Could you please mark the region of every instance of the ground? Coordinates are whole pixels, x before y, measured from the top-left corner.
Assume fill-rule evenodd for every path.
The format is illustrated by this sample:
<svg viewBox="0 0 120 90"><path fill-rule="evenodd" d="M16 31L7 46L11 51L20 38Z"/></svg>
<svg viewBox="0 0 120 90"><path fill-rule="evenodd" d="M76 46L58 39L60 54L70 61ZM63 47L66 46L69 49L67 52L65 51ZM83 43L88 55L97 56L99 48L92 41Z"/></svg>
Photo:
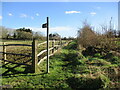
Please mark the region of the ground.
<svg viewBox="0 0 120 90"><path fill-rule="evenodd" d="M77 46L76 41L73 41L67 45L57 52L54 56L50 57L50 73L48 74L46 74L46 61L45 61L40 64L40 68L41 72L36 74L32 73L26 73L24 72L25 68L21 67L15 67L15 68L17 71L10 72L12 73L8 75L3 75L2 79L2 83L3 87L24 88L66 88L70 89L85 88L92 88L96 89L105 88L118 88L119 86L120 81L119 78L119 65L120 65L117 61L119 58L117 57L112 58L112 59L116 60L116 62L113 63L112 61L105 59L103 59L97 52L94 57L92 56L84 56L82 53L82 51L77 49ZM4 68L3 66L2 70L4 71L8 68ZM21 69L21 73L17 73L15 72L20 71ZM12 67L14 66L12 65L7 65ZM27 70L29 69L28 67ZM15 73L17 74L14 74Z"/></svg>

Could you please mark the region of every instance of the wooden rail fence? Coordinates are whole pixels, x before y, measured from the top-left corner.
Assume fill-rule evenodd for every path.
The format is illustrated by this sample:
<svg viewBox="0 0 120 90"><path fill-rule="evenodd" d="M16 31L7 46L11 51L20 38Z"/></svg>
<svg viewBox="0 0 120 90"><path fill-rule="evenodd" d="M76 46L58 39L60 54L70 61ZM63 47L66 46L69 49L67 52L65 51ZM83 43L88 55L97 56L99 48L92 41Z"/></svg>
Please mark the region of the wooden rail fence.
<svg viewBox="0 0 120 90"><path fill-rule="evenodd" d="M32 45L24 44L5 44L3 41L3 45L0 45L1 46L3 46L3 52L0 52L1 53L3 53L3 57L2 60L5 64L5 62L16 64L23 65L28 65L24 63L18 63L7 60L6 54L7 55L8 54L15 55L19 55L27 57L32 57L31 61L32 59L32 66L31 64L32 68L32 72L34 73L38 73L39 72L38 68L39 64L47 58L46 54L43 58L42 58L39 60L38 61L38 57L41 57L41 55L45 54L47 51L47 49L43 50L38 53L38 49L40 49L37 47L43 45L47 43L46 41L42 43L38 43L38 40L33 40ZM25 46L32 47L32 56L30 55L21 54L11 53L7 53L6 50L7 45L8 46ZM49 56L51 56L55 54L59 48L60 48L65 45L65 44L70 42L71 41L66 42L58 41L60 42L53 40L48 42L52 42L52 47L49 48L50 53Z"/></svg>
<svg viewBox="0 0 120 90"><path fill-rule="evenodd" d="M40 63L46 59L47 59L47 58L46 54L42 59L38 60L38 57L42 57L40 56L46 53L47 53L47 49L43 50L38 53L37 50L38 50L38 46L43 45L47 43L46 41L42 43L38 44L38 42L39 41L35 40L33 42L33 50L32 48L33 52L32 50L33 62L33 66L34 68L33 69L35 73L39 72L38 65L39 67ZM58 50L60 48L66 44L70 42L71 41L66 42L65 40L65 42L52 40L53 41L48 41L51 42L52 42L52 47L49 48L49 53L50 51L49 57L54 55Z"/></svg>
<svg viewBox="0 0 120 90"><path fill-rule="evenodd" d="M0 53L2 53L2 59L1 60L5 64L7 61L8 63L12 63L12 64L27 65L29 66L28 64L25 64L26 62L23 63L16 63L17 62L9 61L9 60L7 60L7 54L9 54L9 55L17 55L17 56L19 55L19 56L31 57L31 55L27 55L27 54L16 54L16 53L10 53L6 51L7 46L28 46L31 47L32 45L28 45L28 44L7 44L4 41L2 45L0 45L1 46L3 47L3 49L2 52L0 52ZM29 61L31 61L29 60ZM28 61L27 62L28 62Z"/></svg>

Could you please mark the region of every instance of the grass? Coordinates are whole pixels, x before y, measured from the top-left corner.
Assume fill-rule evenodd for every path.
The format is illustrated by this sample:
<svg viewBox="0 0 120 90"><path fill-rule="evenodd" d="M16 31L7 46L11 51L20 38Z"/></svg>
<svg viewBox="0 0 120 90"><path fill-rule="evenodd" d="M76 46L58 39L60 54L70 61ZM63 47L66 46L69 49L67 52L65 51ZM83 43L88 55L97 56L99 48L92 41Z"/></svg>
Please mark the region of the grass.
<svg viewBox="0 0 120 90"><path fill-rule="evenodd" d="M2 66L1 64L1 67L5 68L1 70L3 72L0 72L4 74L2 75L6 75L16 73L20 73L21 70L22 72L21 73L25 71L26 74L26 69L30 68L28 67L30 66L26 67L23 65L22 66L15 64L6 64ZM31 56L32 54L32 47L18 46L10 46L6 47L6 52L16 54L21 54L30 55ZM32 57L28 57L23 56L19 55L15 55L7 54L7 60L17 63L22 63L26 62L28 63L26 63L26 64L31 65L32 63ZM28 40L27 41L15 40L7 40L3 42L6 42L6 44L32 44L32 41ZM46 49L46 45L40 45L38 48L38 53L43 50ZM43 41L39 41L38 43L45 42ZM52 43L50 43L50 48L52 45ZM3 58L1 57L0 57L1 60ZM25 69L22 68L23 66L24 68ZM31 60L31 61L30 61L28 60ZM19 66L19 70L18 68ZM28 61L29 61L29 62L27 62Z"/></svg>
<svg viewBox="0 0 120 90"><path fill-rule="evenodd" d="M29 74L31 73L25 74L18 74L11 76L3 76L3 80L2 81L3 85L12 85L12 87L17 88L68 88L68 84L66 83L66 79L72 75L71 73L65 70L62 70L65 68L61 66L65 65L64 64L64 61L63 61L60 59L64 57L58 54L57 53L54 57L50 58L50 74L44 74L45 70L43 73L39 74ZM43 62L43 66L45 63L46 62ZM45 69L44 66L43 68Z"/></svg>
<svg viewBox="0 0 120 90"><path fill-rule="evenodd" d="M99 55L101 54L98 53L94 56L86 56L82 55L81 51L78 51L76 41L73 41L64 47L54 55L55 56L50 57L50 73L48 74L46 74L46 61L42 62L39 67L40 67L40 73L36 74L25 72L27 73L22 73L23 71L28 70L29 70L29 66L28 68L26 68L23 66L14 68L16 69L12 71L14 72L10 72L8 73L13 73L8 75L4 75L2 79L2 86L9 85L14 88L51 88L60 89L65 88L70 89L87 88L101 89L104 88L114 88L119 87L117 83L116 86L114 84L119 82L118 78L116 76L118 72L119 65L120 64L116 63L119 58L114 57L116 58L113 59L117 59L115 63L111 63L114 61L110 60L101 58L104 57ZM11 65L7 64L6 67L14 67L17 65ZM7 70L6 68L2 68L3 71ZM19 73L16 72L19 71ZM12 74L14 73L16 74Z"/></svg>

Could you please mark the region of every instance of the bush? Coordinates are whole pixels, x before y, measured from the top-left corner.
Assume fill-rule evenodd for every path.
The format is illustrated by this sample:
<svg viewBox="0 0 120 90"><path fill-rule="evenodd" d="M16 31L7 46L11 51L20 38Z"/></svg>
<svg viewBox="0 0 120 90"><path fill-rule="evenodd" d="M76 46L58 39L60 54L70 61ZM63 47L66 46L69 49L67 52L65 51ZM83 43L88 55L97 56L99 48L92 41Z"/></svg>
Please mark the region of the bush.
<svg viewBox="0 0 120 90"><path fill-rule="evenodd" d="M96 37L98 36L96 34L87 23L87 26L86 23L83 27L83 28L80 29L78 33L78 44L80 44L84 47L86 48L87 47L97 45L98 41Z"/></svg>
<svg viewBox="0 0 120 90"><path fill-rule="evenodd" d="M108 37L108 33L100 34L96 33L89 24L84 24L83 28L81 28L78 32L78 38L77 36L78 43L78 47L79 49L81 45L82 47L87 48L92 48L90 47L95 48L102 50L100 51L102 52L103 50L103 52L107 50L107 51L112 50L116 50L117 46L118 47L115 41L114 42L115 38L113 37Z"/></svg>

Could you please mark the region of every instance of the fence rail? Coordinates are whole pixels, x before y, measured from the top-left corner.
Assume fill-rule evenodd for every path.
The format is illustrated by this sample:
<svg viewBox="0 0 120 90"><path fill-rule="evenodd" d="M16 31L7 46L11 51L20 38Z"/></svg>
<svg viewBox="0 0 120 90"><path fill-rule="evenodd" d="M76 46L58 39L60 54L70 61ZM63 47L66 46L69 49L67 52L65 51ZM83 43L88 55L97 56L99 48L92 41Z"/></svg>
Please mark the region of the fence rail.
<svg viewBox="0 0 120 90"><path fill-rule="evenodd" d="M43 55L42 54L48 51L46 50L41 51L38 55L37 53L37 56ZM53 47L49 49L49 51L55 48Z"/></svg>
<svg viewBox="0 0 120 90"><path fill-rule="evenodd" d="M38 46L42 45L48 42L46 41L42 43L37 44L39 45Z"/></svg>
<svg viewBox="0 0 120 90"><path fill-rule="evenodd" d="M38 65L43 61L48 58L47 57L46 55L45 57L40 60L37 65ZM57 52L57 51L58 50L54 51L55 52L49 55L49 57L55 55L53 54Z"/></svg>
<svg viewBox="0 0 120 90"><path fill-rule="evenodd" d="M18 55L28 57L32 57L32 58L31 61L32 59L32 63L31 67L32 65L32 70L34 73L38 72L38 65L43 61L48 58L47 57L45 54L44 57L39 60L38 61L38 57L42 57L40 56L47 52L47 49L40 51L39 53L37 52L39 48L38 49L39 46L47 43L46 41L38 44L38 41L37 40L33 40L32 45L24 44L7 44L3 43L3 45L0 45L1 46L3 46L3 52L0 52L1 53L3 53L3 57L2 61L15 64L22 65L26 65L28 64L24 64L29 61L29 60L23 63L18 63L11 61L7 60L6 54L7 56L7 54L14 55ZM9 46L28 46L32 47L32 55L20 54L6 52L6 47ZM51 51L49 55L49 57L54 55L60 47L61 47L67 43L69 42L64 42L60 41L62 40L58 41L53 40L48 42L53 42L51 43L52 47L49 48L49 51Z"/></svg>
<svg viewBox="0 0 120 90"><path fill-rule="evenodd" d="M12 46L27 46L32 47L32 45L24 44L6 44L4 41L2 46L1 44L0 46L4 47L3 48L2 52L0 52L1 53L3 53L3 58L0 60L3 61L4 65L6 63L10 63L20 65L31 66L27 64L24 63L26 63L32 60L33 59L31 59L27 61L22 63L18 63L13 61L7 60L7 55L11 55L22 56L26 56L23 58L27 57L31 57L33 55L21 54L13 53L7 52L7 47ZM16 60L15 59L15 61L16 61Z"/></svg>
<svg viewBox="0 0 120 90"><path fill-rule="evenodd" d="M8 45L3 44L5 45L0 45L1 46L30 46L31 47L33 45L23 44L6 44Z"/></svg>

